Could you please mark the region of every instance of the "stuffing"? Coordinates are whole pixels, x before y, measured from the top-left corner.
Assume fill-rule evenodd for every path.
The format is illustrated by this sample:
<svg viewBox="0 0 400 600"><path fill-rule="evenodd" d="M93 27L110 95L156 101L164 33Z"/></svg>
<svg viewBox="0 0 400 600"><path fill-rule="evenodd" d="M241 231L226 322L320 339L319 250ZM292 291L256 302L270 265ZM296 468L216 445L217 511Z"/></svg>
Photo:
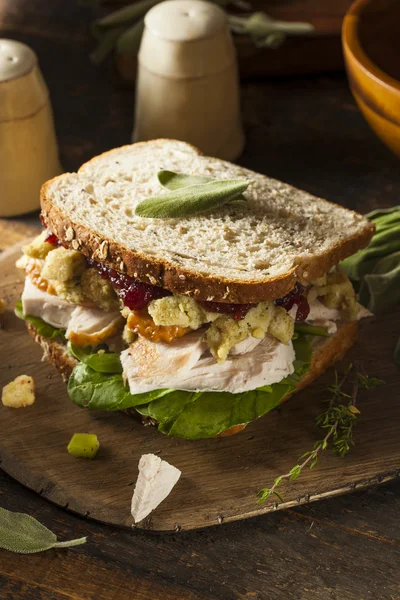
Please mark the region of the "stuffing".
<svg viewBox="0 0 400 600"><path fill-rule="evenodd" d="M5 386L2 391L2 404L7 407L18 408L32 405L35 401L35 387L33 378L26 375L20 375L16 379Z"/></svg>
<svg viewBox="0 0 400 600"><path fill-rule="evenodd" d="M182 295L172 295L160 299L154 300L148 305L148 311L157 326L172 326L176 325L185 328L189 327L194 330L200 328L203 324L214 321L219 317L218 313L207 312L192 298Z"/></svg>
<svg viewBox="0 0 400 600"><path fill-rule="evenodd" d="M31 258L40 259L45 259L50 251L54 250L54 245L50 244L51 243L45 241L47 236L47 231L43 231L40 235L33 239L29 244L22 247L22 252L27 256Z"/></svg>
<svg viewBox="0 0 400 600"><path fill-rule="evenodd" d="M138 335L130 330L127 326L128 325L125 325L123 330L122 337L123 341L128 345L132 344L137 339Z"/></svg>
<svg viewBox="0 0 400 600"><path fill-rule="evenodd" d="M328 273L325 277L325 281L319 281L313 282L313 287L309 290L307 298L310 303L318 298L326 307L339 310L343 319L350 320L355 320L357 316L359 308L356 298L355 291L347 275L344 271L338 269Z"/></svg>
<svg viewBox="0 0 400 600"><path fill-rule="evenodd" d="M83 274L81 278L81 285L83 294L101 308L106 311L116 310L119 306L119 303L117 295L110 283L106 280L93 268L88 268Z"/></svg>
<svg viewBox="0 0 400 600"><path fill-rule="evenodd" d="M255 307L249 310L245 317L240 320L235 320L226 314L218 317L206 332L206 340L213 355L220 361L224 361L233 347L251 335L258 339L262 339L268 332L286 345L293 338L294 328L294 321L286 312L282 307L276 307L270 302L262 302Z"/></svg>
<svg viewBox="0 0 400 600"><path fill-rule="evenodd" d="M47 255L45 261L41 274L44 279L56 280L60 282L65 282L77 277L81 276L87 267L85 256L80 252L60 247L54 250Z"/></svg>
<svg viewBox="0 0 400 600"><path fill-rule="evenodd" d="M81 304L88 303L88 299L83 292L79 279L73 279L65 282L57 281L53 281L53 285L56 295L63 300L72 304Z"/></svg>

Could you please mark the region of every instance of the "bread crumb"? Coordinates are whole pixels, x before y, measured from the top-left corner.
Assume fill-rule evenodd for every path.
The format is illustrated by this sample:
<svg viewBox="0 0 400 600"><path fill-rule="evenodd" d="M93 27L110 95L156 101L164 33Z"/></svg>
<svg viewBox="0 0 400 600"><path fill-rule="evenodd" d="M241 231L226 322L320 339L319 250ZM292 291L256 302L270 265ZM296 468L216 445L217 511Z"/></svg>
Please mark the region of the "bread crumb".
<svg viewBox="0 0 400 600"><path fill-rule="evenodd" d="M4 406L15 408L30 406L35 402L35 385L32 377L25 375L21 375L4 387L2 391L2 402Z"/></svg>

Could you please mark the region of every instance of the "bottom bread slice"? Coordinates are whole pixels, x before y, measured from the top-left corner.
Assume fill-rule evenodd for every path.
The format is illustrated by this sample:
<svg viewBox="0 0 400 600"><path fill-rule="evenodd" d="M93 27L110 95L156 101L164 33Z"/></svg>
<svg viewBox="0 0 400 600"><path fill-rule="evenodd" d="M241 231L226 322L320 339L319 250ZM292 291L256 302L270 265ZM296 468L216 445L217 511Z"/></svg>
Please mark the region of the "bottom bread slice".
<svg viewBox="0 0 400 600"><path fill-rule="evenodd" d="M296 390L284 397L281 402L286 401L296 392L306 387L317 378L328 368L341 359L345 353L354 343L357 337L358 321L353 321L340 324L338 326L337 332L328 338L314 338L312 359L309 371L298 384ZM56 367L66 383L78 361L68 354L66 344L58 341L45 338L39 334L33 325L27 322L27 329L36 342L40 344L44 352L44 356L49 363ZM235 434L244 429L246 424L241 425L237 425L221 433L216 437L221 437ZM125 413L129 415L141 418L137 412L132 409L128 409Z"/></svg>

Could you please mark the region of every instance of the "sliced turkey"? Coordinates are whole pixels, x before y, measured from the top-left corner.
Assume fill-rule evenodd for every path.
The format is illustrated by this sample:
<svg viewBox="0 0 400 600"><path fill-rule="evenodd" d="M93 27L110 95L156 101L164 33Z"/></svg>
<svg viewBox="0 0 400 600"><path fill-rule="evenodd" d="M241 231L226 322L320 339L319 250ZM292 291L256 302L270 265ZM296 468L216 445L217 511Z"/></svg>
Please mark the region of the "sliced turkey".
<svg viewBox="0 0 400 600"><path fill-rule="evenodd" d="M86 308L78 305L73 312L67 328L66 337L74 344L81 347L98 345L116 334L123 326L124 320L119 311L107 312L98 308Z"/></svg>
<svg viewBox="0 0 400 600"><path fill-rule="evenodd" d="M144 382L151 389L160 389L159 381L169 379L174 374L179 373L181 377L187 375L207 349L207 345L202 339L204 332L196 331L176 339L170 345L162 342L155 343L141 336L126 350L121 353L121 360L126 362L128 370L132 377Z"/></svg>
<svg viewBox="0 0 400 600"><path fill-rule="evenodd" d="M67 302L56 296L40 290L33 283L27 276L22 297L22 306L24 314L40 317L47 323L55 327L67 329L66 336L71 342L78 346L97 345L112 337L122 328L124 320L119 311L107 312L101 309L78 306Z"/></svg>
<svg viewBox="0 0 400 600"><path fill-rule="evenodd" d="M42 318L47 323L57 328L67 328L72 314L77 306L60 299L59 297L40 290L32 282L29 277L26 277L24 289L21 297L23 313L29 315Z"/></svg>
<svg viewBox="0 0 400 600"><path fill-rule="evenodd" d="M207 351L200 332L195 332L177 340L172 344L154 343L142 338L132 344L129 349L122 352L121 357L125 378L128 382L131 394L136 394L164 388L168 388L193 391L226 391L234 393L244 392L281 381L294 370L293 364L295 356L292 344L286 346L270 336L266 336L251 352L231 355L224 363L217 363L214 357Z"/></svg>
<svg viewBox="0 0 400 600"><path fill-rule="evenodd" d="M326 307L324 304L317 299L314 299L310 304L310 311L307 318L307 322L327 328L328 333L332 334L337 331L337 326L336 321L341 321L341 313L339 309ZM368 317L373 316L369 310L359 304L358 307L357 320Z"/></svg>

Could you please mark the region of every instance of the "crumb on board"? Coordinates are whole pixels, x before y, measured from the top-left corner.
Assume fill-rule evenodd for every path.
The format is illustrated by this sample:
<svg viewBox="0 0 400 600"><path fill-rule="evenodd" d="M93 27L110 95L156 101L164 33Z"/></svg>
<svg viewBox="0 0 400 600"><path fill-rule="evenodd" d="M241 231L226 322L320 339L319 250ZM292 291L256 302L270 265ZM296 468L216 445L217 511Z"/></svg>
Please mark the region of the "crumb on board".
<svg viewBox="0 0 400 600"><path fill-rule="evenodd" d="M30 406L35 402L35 386L33 378L27 375L20 375L4 387L2 391L2 402L4 406L15 408Z"/></svg>

